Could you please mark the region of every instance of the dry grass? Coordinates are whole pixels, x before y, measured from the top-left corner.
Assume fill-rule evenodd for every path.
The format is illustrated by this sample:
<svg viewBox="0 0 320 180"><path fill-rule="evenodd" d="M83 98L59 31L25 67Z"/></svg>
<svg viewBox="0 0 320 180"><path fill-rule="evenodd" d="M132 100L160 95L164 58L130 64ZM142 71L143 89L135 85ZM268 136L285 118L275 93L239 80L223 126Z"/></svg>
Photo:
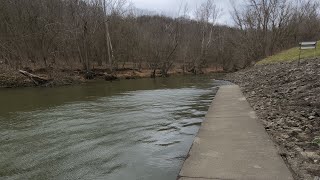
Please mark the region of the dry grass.
<svg viewBox="0 0 320 180"><path fill-rule="evenodd" d="M257 64L267 64L283 62L287 62L299 60L299 47L295 47L281 52L272 56L270 56L258 62ZM312 49L308 50L302 50L301 53L301 59L306 59L320 56L320 41L318 41L316 50Z"/></svg>

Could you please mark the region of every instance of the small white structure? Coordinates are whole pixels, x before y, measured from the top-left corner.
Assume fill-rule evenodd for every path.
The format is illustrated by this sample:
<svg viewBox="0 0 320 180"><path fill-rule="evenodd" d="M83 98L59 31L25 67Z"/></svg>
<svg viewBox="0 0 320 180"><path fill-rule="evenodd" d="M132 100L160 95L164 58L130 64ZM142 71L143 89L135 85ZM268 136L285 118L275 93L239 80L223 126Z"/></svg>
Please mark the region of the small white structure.
<svg viewBox="0 0 320 180"><path fill-rule="evenodd" d="M317 42L315 41L313 42L300 42L299 44L300 48L299 55L299 62L301 58L301 51L303 50L314 49L314 57L315 55L317 44Z"/></svg>

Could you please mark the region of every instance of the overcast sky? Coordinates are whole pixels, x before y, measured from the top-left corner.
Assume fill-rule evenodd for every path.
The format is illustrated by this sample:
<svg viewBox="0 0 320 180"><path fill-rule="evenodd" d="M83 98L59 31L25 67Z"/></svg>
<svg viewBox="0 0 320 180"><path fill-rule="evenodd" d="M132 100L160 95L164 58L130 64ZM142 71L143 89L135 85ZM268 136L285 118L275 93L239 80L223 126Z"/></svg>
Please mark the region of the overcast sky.
<svg viewBox="0 0 320 180"><path fill-rule="evenodd" d="M156 12L172 16L176 16L177 13L180 6L182 2L187 2L188 4L190 13L193 13L195 8L200 4L207 0L130 0L136 5L134 6L138 8ZM218 20L216 21L220 24L225 24L232 25L232 19L230 15L229 11L232 10L232 6L230 0L216 0L214 1L218 8L222 10L221 14ZM234 2L238 3L240 6L243 0L234 0Z"/></svg>

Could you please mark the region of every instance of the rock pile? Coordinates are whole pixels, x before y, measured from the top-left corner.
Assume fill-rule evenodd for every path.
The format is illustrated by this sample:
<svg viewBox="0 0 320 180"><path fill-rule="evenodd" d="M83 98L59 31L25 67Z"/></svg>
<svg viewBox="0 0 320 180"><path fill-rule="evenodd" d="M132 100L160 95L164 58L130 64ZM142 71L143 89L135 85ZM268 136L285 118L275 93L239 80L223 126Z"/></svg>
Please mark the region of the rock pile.
<svg viewBox="0 0 320 180"><path fill-rule="evenodd" d="M274 140L279 146L280 154L292 169L297 179L314 179L320 176L320 59L311 59L302 61L299 66L297 62L265 65L260 65L234 73L226 75L225 79L233 82L241 86L243 92L265 126L265 128Z"/></svg>

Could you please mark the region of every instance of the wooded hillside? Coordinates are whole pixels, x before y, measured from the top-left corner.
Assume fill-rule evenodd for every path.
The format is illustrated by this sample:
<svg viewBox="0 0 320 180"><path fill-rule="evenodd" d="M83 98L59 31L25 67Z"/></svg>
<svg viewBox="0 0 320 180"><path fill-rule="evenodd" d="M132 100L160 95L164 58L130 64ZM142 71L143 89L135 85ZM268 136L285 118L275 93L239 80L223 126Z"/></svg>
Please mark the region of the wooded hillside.
<svg viewBox="0 0 320 180"><path fill-rule="evenodd" d="M246 6L234 7L233 15L235 24L234 28L214 24L220 12L212 0L209 0L198 7L195 12L191 12L187 4L181 6L178 17L174 18L156 15L149 15L138 10L125 0L52 0L48 1L38 0L0 0L0 69L45 68L67 68L71 69L80 68L87 70L99 67L113 70L129 65L133 68L138 69L145 67L155 70L160 70L163 75L167 74L168 70L174 66L196 73L210 64L215 66L222 67L226 70L236 70L247 66L260 59L295 45L301 40L315 40L319 39L320 26L319 5L316 0L302 1L298 4L283 0L247 0ZM190 14L195 18L190 18Z"/></svg>

